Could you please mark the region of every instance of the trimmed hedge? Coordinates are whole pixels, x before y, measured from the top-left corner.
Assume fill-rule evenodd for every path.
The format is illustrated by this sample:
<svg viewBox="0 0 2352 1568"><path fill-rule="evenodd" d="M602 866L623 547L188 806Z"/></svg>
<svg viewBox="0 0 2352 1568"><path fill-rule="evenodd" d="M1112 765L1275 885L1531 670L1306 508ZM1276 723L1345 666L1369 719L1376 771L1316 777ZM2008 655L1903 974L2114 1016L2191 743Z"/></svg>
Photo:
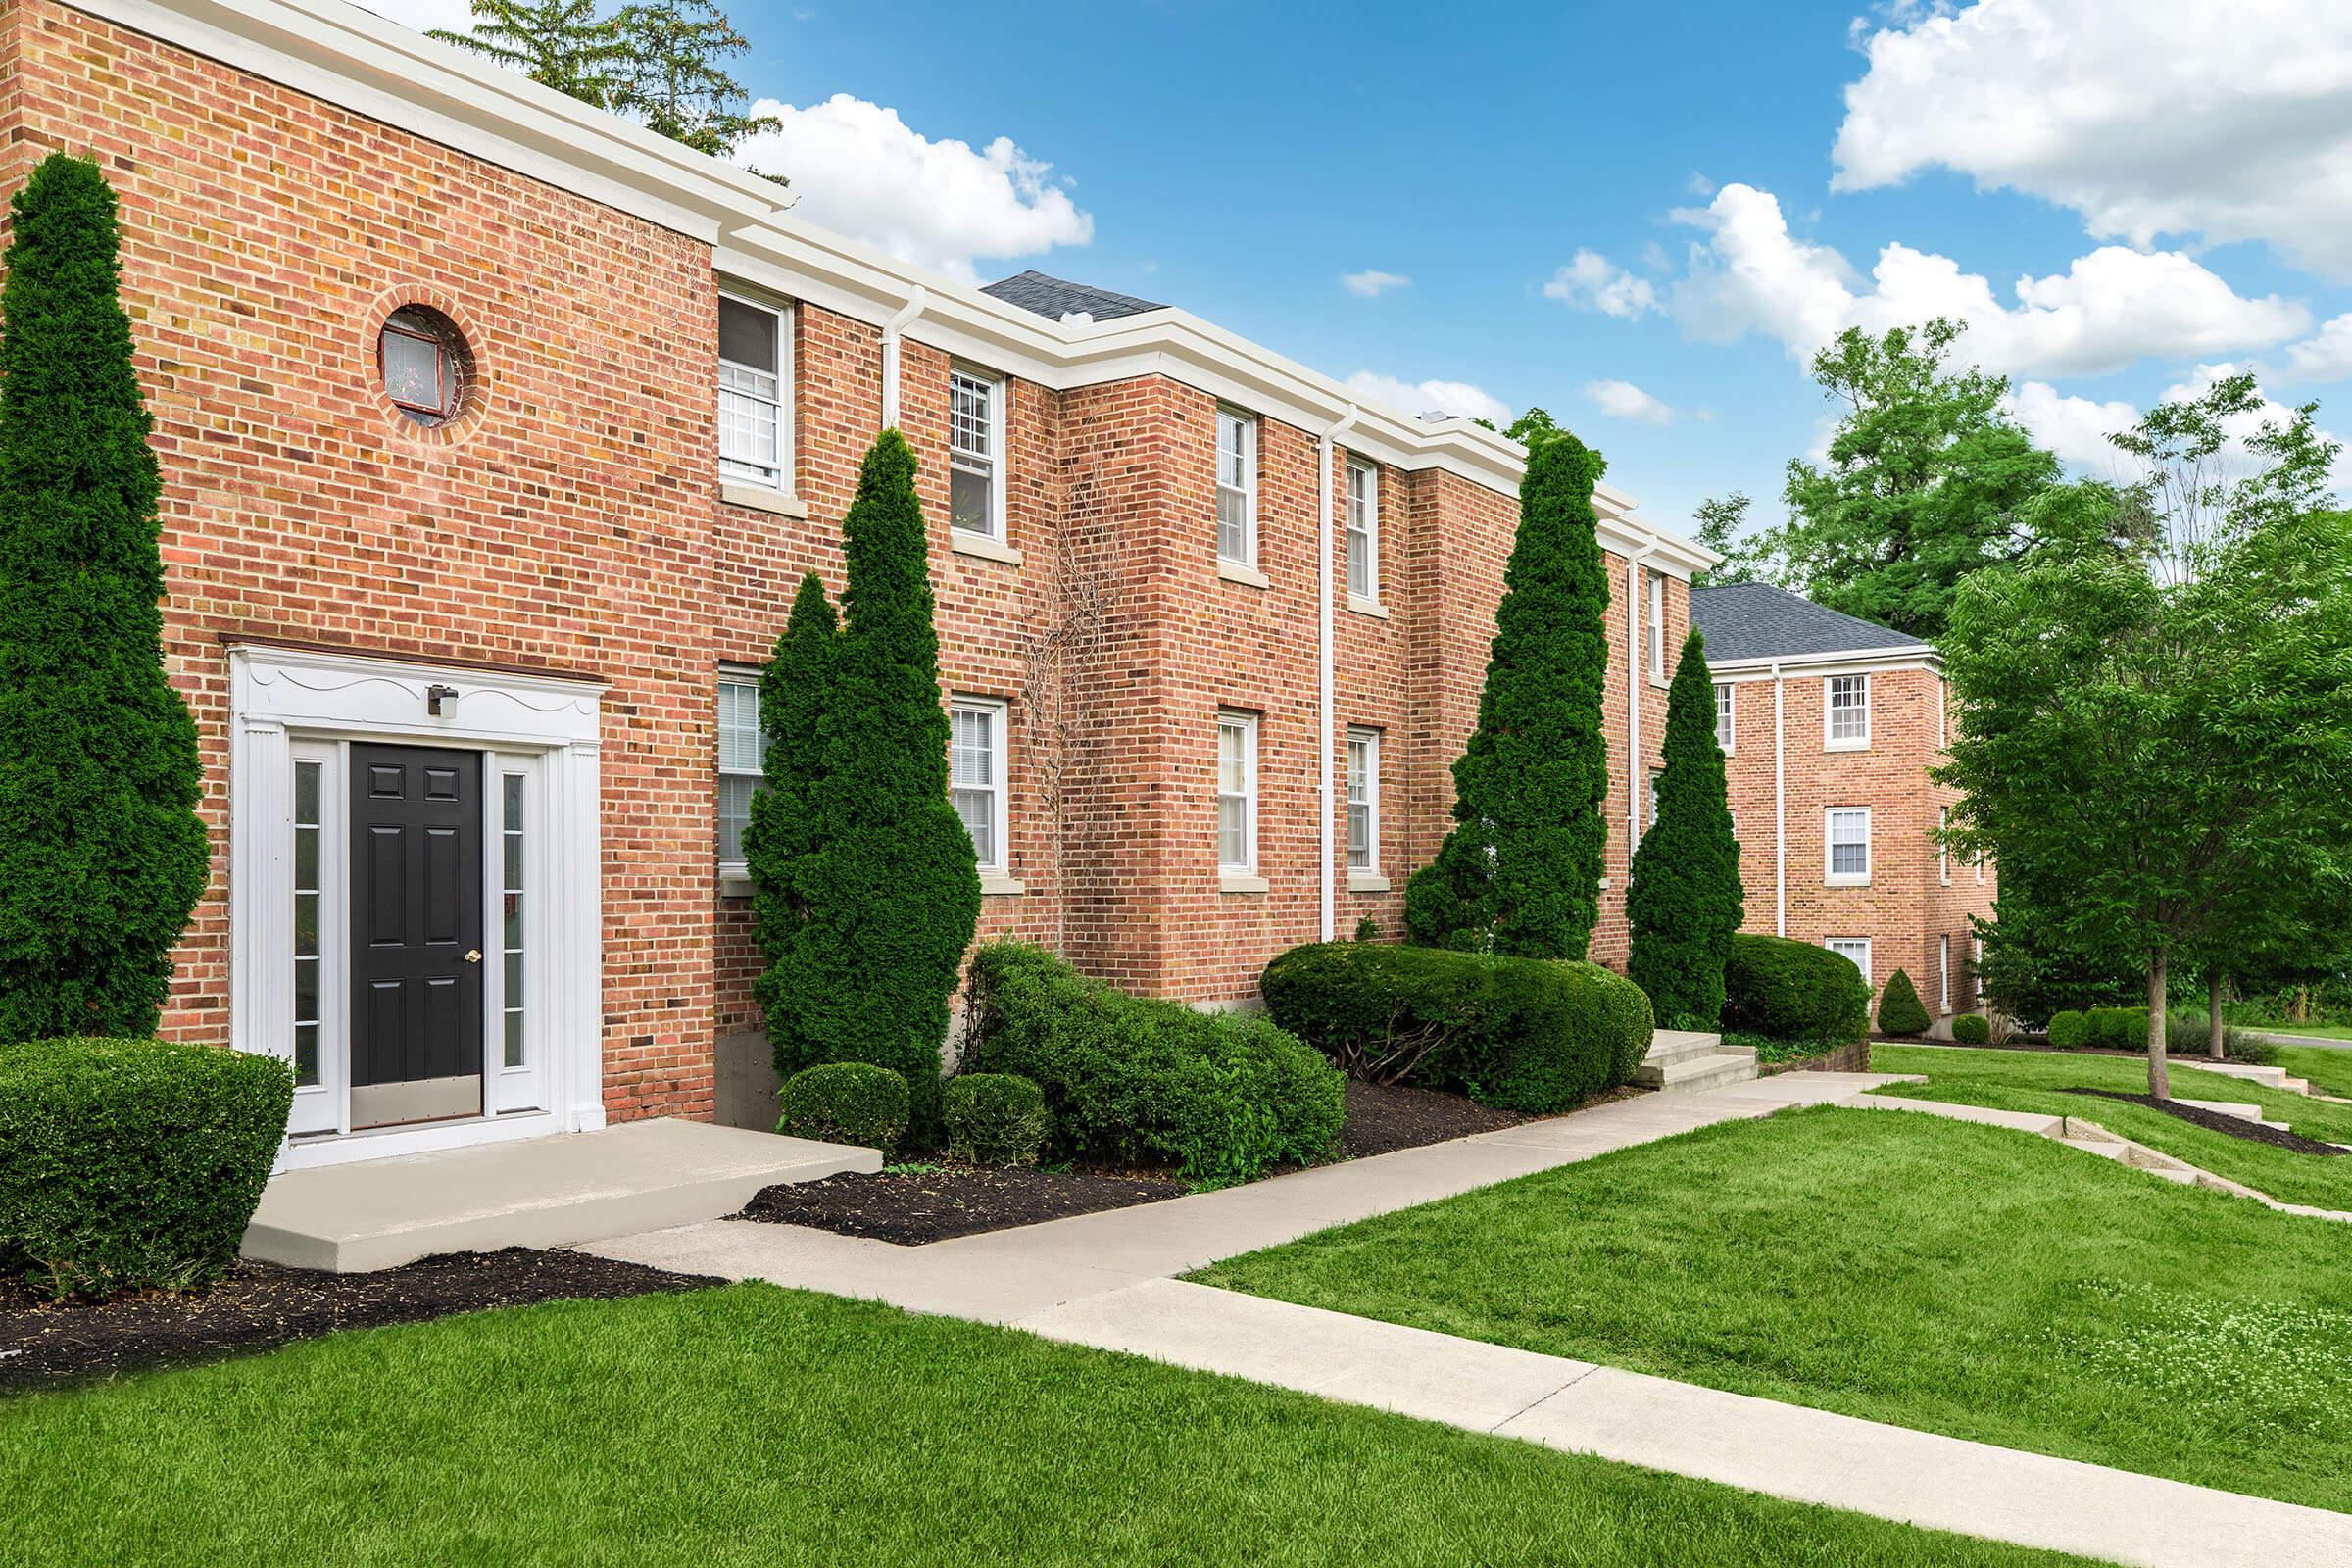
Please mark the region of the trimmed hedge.
<svg viewBox="0 0 2352 1568"><path fill-rule="evenodd" d="M1886 1035L1908 1037L1925 1035L1932 1025L1932 1020L1913 983L1904 970L1898 968L1888 980L1881 995L1878 1009L1878 1021L1881 1032Z"/></svg>
<svg viewBox="0 0 2352 1568"><path fill-rule="evenodd" d="M835 1062L807 1067L787 1080L780 1095L779 1134L875 1148L888 1155L906 1132L910 1106L909 1085L904 1075L890 1068L862 1062Z"/></svg>
<svg viewBox="0 0 2352 1568"><path fill-rule="evenodd" d="M2086 1015L2089 1034L2089 1044L2098 1048L2123 1051L2144 1051L2147 1046L2149 1015L2146 1006L2092 1007Z"/></svg>
<svg viewBox="0 0 2352 1568"><path fill-rule="evenodd" d="M1013 1074L968 1073L949 1080L944 1091L943 1113L949 1154L976 1166L1025 1167L1037 1164L1051 1127L1042 1090L1033 1081Z"/></svg>
<svg viewBox="0 0 2352 1568"><path fill-rule="evenodd" d="M1048 1148L1058 1158L1123 1166L1170 1166L1196 1184L1224 1185L1252 1179L1285 1162L1308 1163L1327 1154L1345 1120L1345 1077L1267 1017L1199 1012L1177 1002L1132 997L1079 974L1055 956L1027 943L1001 941L982 947L973 957L967 982L964 1064L975 1072L1015 1073L1039 1085L1053 1122Z"/></svg>
<svg viewBox="0 0 2352 1568"><path fill-rule="evenodd" d="M1955 1043L1966 1045L1985 1045L1989 1043L1991 1033L1989 1020L1982 1014L1964 1013L1955 1016L1952 1020L1952 1037Z"/></svg>
<svg viewBox="0 0 2352 1568"><path fill-rule="evenodd" d="M0 1266L50 1298L106 1297L128 1291L188 1289L217 1277L233 1261L287 1127L294 1081L285 1061L200 1045L75 1037L0 1047Z"/></svg>
<svg viewBox="0 0 2352 1568"><path fill-rule="evenodd" d="M1810 943L1744 932L1734 935L1726 976L1726 1001L1722 1021L1724 1031L1761 1034L1780 1039L1822 1039L1849 1042L1864 1037L1870 1020L1870 990L1852 960Z"/></svg>
<svg viewBox="0 0 2352 1568"><path fill-rule="evenodd" d="M2081 1050L2091 1044L2091 1031L2089 1019L2084 1012L2070 1009L2052 1013L2045 1030L2048 1046L2058 1050Z"/></svg>
<svg viewBox="0 0 2352 1568"><path fill-rule="evenodd" d="M1439 949L1333 943L1298 947L1275 957L1260 979L1270 1015L1356 1077L1461 1089L1486 1104L1536 1112L1561 1109L1628 1080L1649 1050L1653 1026L1648 999L1631 981L1590 962L1514 958Z"/></svg>

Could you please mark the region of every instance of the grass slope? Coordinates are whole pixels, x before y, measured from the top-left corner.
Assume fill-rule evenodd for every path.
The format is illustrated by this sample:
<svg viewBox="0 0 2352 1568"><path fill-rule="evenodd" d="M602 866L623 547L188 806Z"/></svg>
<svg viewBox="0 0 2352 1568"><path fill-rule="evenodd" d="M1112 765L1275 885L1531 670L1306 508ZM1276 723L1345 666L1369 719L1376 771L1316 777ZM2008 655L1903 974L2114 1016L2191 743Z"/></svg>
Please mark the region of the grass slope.
<svg viewBox="0 0 2352 1568"><path fill-rule="evenodd" d="M2170 1186L2045 1140L1915 1114L1827 1107L1716 1126L1306 1238L1201 1271L1205 1283L1951 1435L2334 1508L2352 1509L2352 1232L2217 1194Z"/></svg>
<svg viewBox="0 0 2352 1568"><path fill-rule="evenodd" d="M2146 1093L2145 1058L2070 1054L1877 1047L1871 1055L1874 1071L1927 1074L1929 1083L1886 1087L1885 1095L2085 1117L2122 1135L2280 1200L2337 1210L2352 1210L2352 1156L2317 1156L2280 1150L2190 1124L2149 1108L2057 1092L2069 1085ZM2272 1090L2250 1081L2196 1070L2176 1057L2168 1074L2173 1097L2259 1103L2267 1119L2286 1122L2297 1133L2331 1143L2352 1144L2352 1107Z"/></svg>
<svg viewBox="0 0 2352 1568"><path fill-rule="evenodd" d="M2276 1061L2293 1076L2304 1078L2320 1093L2352 1099L2352 1051L2321 1047L2276 1047Z"/></svg>
<svg viewBox="0 0 2352 1568"><path fill-rule="evenodd" d="M14 1564L626 1564L633 1568L749 1564L2039 1564L2077 1560L1968 1541L981 1327L758 1285L673 1296L513 1309L328 1338L241 1361L0 1403L0 1517Z"/></svg>

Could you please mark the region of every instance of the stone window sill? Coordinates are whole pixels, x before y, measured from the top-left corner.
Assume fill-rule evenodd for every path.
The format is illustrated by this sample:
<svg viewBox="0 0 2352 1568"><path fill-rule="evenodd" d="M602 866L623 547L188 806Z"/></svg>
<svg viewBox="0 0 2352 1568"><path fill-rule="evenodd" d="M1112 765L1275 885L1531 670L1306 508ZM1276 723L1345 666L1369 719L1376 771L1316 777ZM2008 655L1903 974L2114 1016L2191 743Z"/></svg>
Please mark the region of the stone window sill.
<svg viewBox="0 0 2352 1568"><path fill-rule="evenodd" d="M734 867L721 867L718 879L718 896L723 899L750 899L755 893L754 885L746 870Z"/></svg>
<svg viewBox="0 0 2352 1568"><path fill-rule="evenodd" d="M1351 893L1368 894L1387 893L1393 885L1388 877L1376 871L1352 869L1348 873L1348 888Z"/></svg>
<svg viewBox="0 0 2352 1568"><path fill-rule="evenodd" d="M1016 566L1022 565L1024 559L1023 552L993 537L958 529L951 529L951 548L957 554Z"/></svg>
<svg viewBox="0 0 2352 1568"><path fill-rule="evenodd" d="M1390 619L1390 611L1381 602L1361 598L1351 593L1347 597L1347 608L1350 612L1384 620Z"/></svg>
<svg viewBox="0 0 2352 1568"><path fill-rule="evenodd" d="M1268 879L1261 875L1232 870L1220 870L1220 892L1226 894L1260 895L1267 893L1270 887Z"/></svg>
<svg viewBox="0 0 2352 1568"><path fill-rule="evenodd" d="M1025 894L1025 884L1020 880L1007 874L983 870L980 874L981 890L984 896L1015 896Z"/></svg>
<svg viewBox="0 0 2352 1568"><path fill-rule="evenodd" d="M734 481L721 481L720 499L727 504L801 519L808 517L808 505L799 498L774 489Z"/></svg>
<svg viewBox="0 0 2352 1568"><path fill-rule="evenodd" d="M1223 580L1262 590L1271 589L1271 579L1255 567L1220 558L1217 563L1218 575Z"/></svg>

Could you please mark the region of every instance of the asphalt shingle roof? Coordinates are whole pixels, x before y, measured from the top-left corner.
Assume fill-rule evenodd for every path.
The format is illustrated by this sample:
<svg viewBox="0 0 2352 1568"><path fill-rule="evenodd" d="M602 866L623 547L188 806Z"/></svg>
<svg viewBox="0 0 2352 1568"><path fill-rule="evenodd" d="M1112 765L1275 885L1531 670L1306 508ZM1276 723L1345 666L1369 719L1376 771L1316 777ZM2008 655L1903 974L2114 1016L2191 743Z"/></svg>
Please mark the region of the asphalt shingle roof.
<svg viewBox="0 0 2352 1568"><path fill-rule="evenodd" d="M1706 655L1711 662L1770 658L1799 658L1848 652L1921 646L1915 637L1822 607L1794 593L1771 585L1747 583L1692 589L1690 618L1703 635Z"/></svg>
<svg viewBox="0 0 2352 1568"><path fill-rule="evenodd" d="M1065 314L1084 313L1099 321L1168 308L1162 304L1061 279L1031 270L982 286L982 292L1058 322Z"/></svg>

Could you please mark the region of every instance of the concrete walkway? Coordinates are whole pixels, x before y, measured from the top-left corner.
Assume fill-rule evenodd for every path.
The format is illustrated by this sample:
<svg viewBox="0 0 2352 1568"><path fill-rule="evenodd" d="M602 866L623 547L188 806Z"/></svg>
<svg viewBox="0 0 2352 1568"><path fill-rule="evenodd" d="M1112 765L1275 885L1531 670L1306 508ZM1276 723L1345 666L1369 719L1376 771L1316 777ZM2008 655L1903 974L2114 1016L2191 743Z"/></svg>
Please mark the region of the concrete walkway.
<svg viewBox="0 0 2352 1568"><path fill-rule="evenodd" d="M2157 1568L2267 1568L2279 1563L2352 1562L2352 1515L2255 1498L1185 1283L1171 1276L1320 1230L1730 1119L1763 1116L1791 1105L1848 1102L2010 1124L2008 1114L1916 1101L1856 1100L1893 1075L1792 1073L1695 1094L1647 1097L1450 1143L1297 1173L1250 1186L911 1248L765 1223L710 1221L594 1244L592 1251L634 1261L886 1301L909 1309L1012 1325L1056 1340L1105 1348L1892 1520Z"/></svg>

